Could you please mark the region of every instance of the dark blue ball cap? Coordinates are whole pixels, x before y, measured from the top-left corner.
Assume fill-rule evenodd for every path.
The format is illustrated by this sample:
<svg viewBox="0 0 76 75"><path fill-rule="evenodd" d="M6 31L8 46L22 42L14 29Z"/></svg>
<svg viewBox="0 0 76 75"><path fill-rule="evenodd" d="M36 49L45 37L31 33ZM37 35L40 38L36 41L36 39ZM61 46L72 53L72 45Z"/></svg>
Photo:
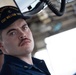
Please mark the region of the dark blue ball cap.
<svg viewBox="0 0 76 75"><path fill-rule="evenodd" d="M21 18L25 19L25 21L28 17L22 15L22 14L18 8L13 6L3 6L5 7L1 7L0 10L0 30L2 30L8 27L9 26L18 19Z"/></svg>

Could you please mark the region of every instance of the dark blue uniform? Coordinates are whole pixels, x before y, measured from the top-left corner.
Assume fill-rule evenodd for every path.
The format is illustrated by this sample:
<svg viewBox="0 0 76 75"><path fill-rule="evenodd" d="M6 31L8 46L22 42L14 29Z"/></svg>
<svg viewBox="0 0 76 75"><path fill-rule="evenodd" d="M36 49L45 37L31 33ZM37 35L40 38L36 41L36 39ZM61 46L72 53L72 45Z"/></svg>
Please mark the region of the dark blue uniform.
<svg viewBox="0 0 76 75"><path fill-rule="evenodd" d="M27 64L27 63L23 61L18 58L8 55L5 55L5 57L3 67L1 71L1 74L0 75L51 75L48 70L46 66L44 61L42 60L37 59L33 57L33 59L32 57L34 65Z"/></svg>

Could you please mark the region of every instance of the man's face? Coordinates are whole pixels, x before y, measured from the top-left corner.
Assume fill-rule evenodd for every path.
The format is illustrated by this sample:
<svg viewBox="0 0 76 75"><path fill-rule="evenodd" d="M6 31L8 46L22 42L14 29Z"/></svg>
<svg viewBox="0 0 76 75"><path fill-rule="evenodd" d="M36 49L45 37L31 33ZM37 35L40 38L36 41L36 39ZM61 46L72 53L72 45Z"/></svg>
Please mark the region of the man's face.
<svg viewBox="0 0 76 75"><path fill-rule="evenodd" d="M7 28L2 31L2 42L1 40L2 44L2 49L4 54L12 55L16 56L30 54L32 51L34 47L34 43L33 38L31 31L28 26L25 20L23 19L19 19L17 20L11 25Z"/></svg>

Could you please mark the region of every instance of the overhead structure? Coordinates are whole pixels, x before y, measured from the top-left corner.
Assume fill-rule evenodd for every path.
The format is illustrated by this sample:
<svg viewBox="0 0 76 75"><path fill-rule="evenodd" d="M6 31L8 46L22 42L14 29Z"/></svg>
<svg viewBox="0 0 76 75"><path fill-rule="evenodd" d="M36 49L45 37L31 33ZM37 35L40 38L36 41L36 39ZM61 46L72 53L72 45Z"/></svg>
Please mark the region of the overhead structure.
<svg viewBox="0 0 76 75"><path fill-rule="evenodd" d="M62 16L64 13L65 8L66 0L61 0L61 4L60 2L61 6L60 4L60 10L59 10L52 4L51 0L30 0L32 1L28 0L29 1L23 0L24 1L20 0L14 0L15 3L20 10L22 14L23 13L25 14L23 15L30 17L36 14L42 10L47 6L48 6L51 11L52 9L53 14L54 13L58 16Z"/></svg>

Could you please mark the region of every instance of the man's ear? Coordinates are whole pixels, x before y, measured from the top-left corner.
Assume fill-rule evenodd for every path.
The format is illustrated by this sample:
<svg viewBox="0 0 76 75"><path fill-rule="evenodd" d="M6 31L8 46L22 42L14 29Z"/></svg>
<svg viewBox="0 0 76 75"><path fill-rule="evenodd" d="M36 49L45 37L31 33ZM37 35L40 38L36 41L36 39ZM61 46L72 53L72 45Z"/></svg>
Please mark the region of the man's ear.
<svg viewBox="0 0 76 75"><path fill-rule="evenodd" d="M0 49L3 50L3 46L1 40L0 43Z"/></svg>
<svg viewBox="0 0 76 75"><path fill-rule="evenodd" d="M0 50L1 50L4 55L6 51L5 50L3 45L1 41L0 42Z"/></svg>

